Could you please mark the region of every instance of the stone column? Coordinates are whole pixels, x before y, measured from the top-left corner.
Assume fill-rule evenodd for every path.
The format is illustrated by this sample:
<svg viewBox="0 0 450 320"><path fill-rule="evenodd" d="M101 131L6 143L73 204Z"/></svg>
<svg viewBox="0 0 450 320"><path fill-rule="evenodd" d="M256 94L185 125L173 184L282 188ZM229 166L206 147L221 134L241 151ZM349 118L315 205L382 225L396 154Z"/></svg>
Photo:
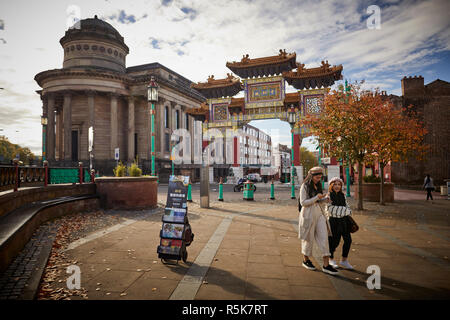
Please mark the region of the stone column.
<svg viewBox="0 0 450 320"><path fill-rule="evenodd" d="M95 91L87 91L88 101L88 106L89 118L88 116L89 122L88 127L94 127L95 121Z"/></svg>
<svg viewBox="0 0 450 320"><path fill-rule="evenodd" d="M135 134L135 112L134 97L129 95L128 100L128 161L131 161L130 162L134 160L135 148L135 142L134 138Z"/></svg>
<svg viewBox="0 0 450 320"><path fill-rule="evenodd" d="M42 116L46 118L47 118L47 123L46 125L42 124L42 159L48 159L48 154L47 156L48 150L48 142L47 138L48 124L48 118L47 103L47 99L43 96L41 94L42 108Z"/></svg>
<svg viewBox="0 0 450 320"><path fill-rule="evenodd" d="M55 97L52 93L48 95L47 104L47 113L48 119L47 132L46 137L47 135L47 159L50 160L55 160Z"/></svg>
<svg viewBox="0 0 450 320"><path fill-rule="evenodd" d="M93 139L93 145L94 147L95 135L95 94L96 92L92 90L88 90L86 93L88 98L88 138L87 151L90 162L90 169L92 169L94 156L95 152L95 150L93 147L91 154L89 152L89 128L92 127L94 132Z"/></svg>
<svg viewBox="0 0 450 320"><path fill-rule="evenodd" d="M61 125L62 117L61 110L57 110L56 115L56 120L55 147L56 147L55 156L58 160L61 160L62 158L62 150L61 152L62 146L62 141L61 137L62 131L62 123Z"/></svg>
<svg viewBox="0 0 450 320"><path fill-rule="evenodd" d="M110 108L110 137L111 135L110 143L110 147L111 151L110 153L113 160L114 158L114 151L118 146L118 109L117 100L118 96L115 94L111 94L110 97L111 97Z"/></svg>
<svg viewBox="0 0 450 320"><path fill-rule="evenodd" d="M69 93L65 93L64 96L63 110L64 124L64 160L68 160L71 161L72 159L72 143L71 145L72 139L72 128L71 105L71 94Z"/></svg>

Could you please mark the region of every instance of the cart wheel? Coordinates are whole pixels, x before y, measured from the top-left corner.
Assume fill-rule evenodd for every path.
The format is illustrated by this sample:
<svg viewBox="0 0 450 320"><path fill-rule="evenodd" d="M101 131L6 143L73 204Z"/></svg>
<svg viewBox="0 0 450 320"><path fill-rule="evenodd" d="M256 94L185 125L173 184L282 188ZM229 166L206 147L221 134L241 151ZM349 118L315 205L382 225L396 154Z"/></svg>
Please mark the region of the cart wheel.
<svg viewBox="0 0 450 320"><path fill-rule="evenodd" d="M186 263L188 255L187 250L184 250L182 256L183 263L184 261Z"/></svg>

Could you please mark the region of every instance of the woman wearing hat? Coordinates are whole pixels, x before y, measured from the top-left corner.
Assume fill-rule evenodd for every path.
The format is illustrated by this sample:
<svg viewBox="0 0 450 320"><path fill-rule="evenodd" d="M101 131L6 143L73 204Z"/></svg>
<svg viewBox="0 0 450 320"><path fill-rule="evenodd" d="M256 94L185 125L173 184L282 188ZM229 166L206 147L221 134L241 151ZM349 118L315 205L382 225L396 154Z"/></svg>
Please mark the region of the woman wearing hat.
<svg viewBox="0 0 450 320"><path fill-rule="evenodd" d="M308 174L300 188L299 202L302 207L299 216L299 237L301 240L302 253L304 256L302 266L310 270L316 269L309 258L312 254L312 249L315 240L322 254L323 262L322 271L329 274L337 274L338 272L334 267L329 264L329 258L330 254L329 249L328 236L331 235L330 227L325 215L323 206L326 201L328 201L328 197L322 193L321 179L323 175L323 169L320 167L315 167L309 170Z"/></svg>
<svg viewBox="0 0 450 320"><path fill-rule="evenodd" d="M334 253L340 242L341 236L344 241L342 251L342 257L339 265L346 269L353 269L353 268L347 259L352 241L349 224L348 217L352 213L348 205L344 194L342 190L343 182L340 178L334 177L329 182L329 191L331 203L327 208L327 211L332 234L329 238L329 246L331 255L330 258L330 263L334 268L338 268L338 266L334 259Z"/></svg>

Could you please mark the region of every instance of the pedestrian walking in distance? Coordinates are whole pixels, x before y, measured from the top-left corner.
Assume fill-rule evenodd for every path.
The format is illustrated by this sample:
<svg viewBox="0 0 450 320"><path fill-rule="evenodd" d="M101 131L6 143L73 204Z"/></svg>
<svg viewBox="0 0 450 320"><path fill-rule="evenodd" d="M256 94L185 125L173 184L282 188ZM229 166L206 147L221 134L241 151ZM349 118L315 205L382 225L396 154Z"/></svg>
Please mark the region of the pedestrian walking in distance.
<svg viewBox="0 0 450 320"><path fill-rule="evenodd" d="M343 239L342 257L339 265L346 269L353 269L353 267L347 260L352 240L350 230L350 222L348 217L350 216L352 212L347 203L344 193L342 192L343 182L340 178L336 177L330 180L329 185L329 191L331 203L327 207L327 213L331 230L332 236L329 237L330 259L329 263L335 268L339 267L334 258L334 253L340 242L341 236Z"/></svg>
<svg viewBox="0 0 450 320"><path fill-rule="evenodd" d="M309 257L312 255L314 241L316 241L323 258L323 262L322 271L333 275L338 274L337 270L329 264L329 255L330 257L328 238L331 234L329 223L325 215L325 204L330 198L322 193L322 188L321 179L323 175L323 169L320 167L314 167L309 170L308 174L300 188L299 201L300 207L298 233L301 240L301 246L303 257L302 266L309 270L314 270L316 269Z"/></svg>
<svg viewBox="0 0 450 320"><path fill-rule="evenodd" d="M424 183L423 187L427 192L427 199L425 200L429 200L431 197L431 200L433 200L432 191L434 191L435 187L434 188L433 179L429 176L431 175L427 174L424 180Z"/></svg>

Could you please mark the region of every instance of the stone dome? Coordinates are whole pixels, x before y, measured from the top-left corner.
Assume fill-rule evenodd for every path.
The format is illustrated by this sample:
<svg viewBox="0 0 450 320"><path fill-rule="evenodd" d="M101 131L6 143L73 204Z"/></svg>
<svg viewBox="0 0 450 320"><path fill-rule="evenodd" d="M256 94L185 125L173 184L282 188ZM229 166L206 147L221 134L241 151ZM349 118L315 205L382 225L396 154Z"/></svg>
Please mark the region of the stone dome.
<svg viewBox="0 0 450 320"><path fill-rule="evenodd" d="M60 39L60 43L64 50L64 55L63 68L94 68L107 69L124 73L126 69L125 64L126 55L129 53L129 47L125 44L124 39L116 29L108 23L96 17L81 20L71 28L66 31L64 36Z"/></svg>

